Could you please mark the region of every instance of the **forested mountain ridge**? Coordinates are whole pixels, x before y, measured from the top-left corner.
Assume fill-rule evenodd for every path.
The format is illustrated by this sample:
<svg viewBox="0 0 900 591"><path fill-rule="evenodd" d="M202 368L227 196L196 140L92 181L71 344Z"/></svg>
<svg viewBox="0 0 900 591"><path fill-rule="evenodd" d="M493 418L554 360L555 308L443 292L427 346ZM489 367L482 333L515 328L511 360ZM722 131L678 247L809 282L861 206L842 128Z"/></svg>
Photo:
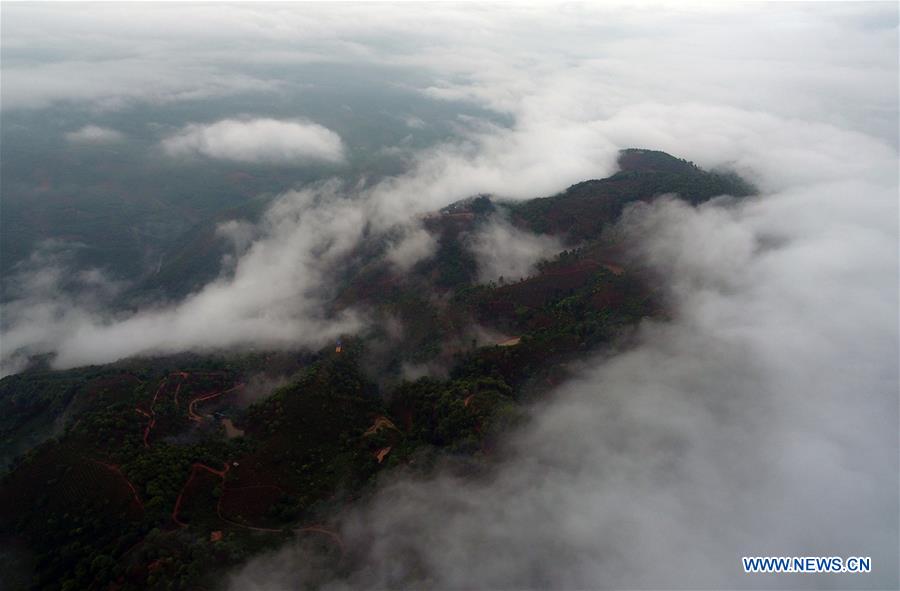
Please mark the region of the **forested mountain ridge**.
<svg viewBox="0 0 900 591"><path fill-rule="evenodd" d="M607 179L584 181L555 196L510 204L485 196L463 201L425 218L422 223L437 243L435 253L403 272L383 260L384 244L376 237L353 252L336 288L332 309L364 308L373 321L367 330L312 353L248 351L127 359L113 364L60 371L38 367L0 381L0 450L7 471L0 486L0 535L9 548L2 566L14 586L38 589L214 588L229 567L296 536L317 547L333 569L347 559L332 519L344 506L367 495L387 471L428 474L438 462L450 462L465 474L489 470L503 433L527 420L526 405L566 378L568 363L622 341L643 318L666 316L664 293L628 255L626 243L606 232L629 204L672 192L695 204L723 194L742 196L753 193L751 185L729 173L711 173L662 152L626 149L620 157L620 171ZM522 279L480 281L468 240L479 229L500 219L521 230L553 236L564 248Z"/></svg>

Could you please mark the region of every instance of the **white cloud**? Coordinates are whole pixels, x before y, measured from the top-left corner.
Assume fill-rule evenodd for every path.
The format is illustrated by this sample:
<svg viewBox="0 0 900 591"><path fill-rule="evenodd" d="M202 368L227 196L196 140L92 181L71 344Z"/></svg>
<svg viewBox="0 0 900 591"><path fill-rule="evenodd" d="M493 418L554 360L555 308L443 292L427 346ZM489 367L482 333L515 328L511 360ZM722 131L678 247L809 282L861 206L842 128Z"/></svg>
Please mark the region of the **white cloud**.
<svg viewBox="0 0 900 591"><path fill-rule="evenodd" d="M386 253L384 257L401 272L405 272L418 262L433 255L437 247L437 241L428 231L420 227L414 226L405 230L399 240L392 244Z"/></svg>
<svg viewBox="0 0 900 591"><path fill-rule="evenodd" d="M242 220L228 220L217 225L216 230L216 234L230 241L236 252L242 254L252 245L255 238L257 238L257 227L252 223Z"/></svg>
<svg viewBox="0 0 900 591"><path fill-rule="evenodd" d="M578 118L590 111L602 114L644 100L679 102L698 100L860 129L896 144L896 112L896 6L838 3L785 5L767 13L747 3L649 3L636 6L608 3L543 7L508 4L461 10L454 6L359 6L343 12L328 6L197 5L188 7L163 4L67 6L13 3L3 6L3 108L35 108L61 101L86 101L105 106L130 101L175 101L292 88L297 82L258 67L320 61L406 68L425 75L419 88L435 97L472 100L520 118L525 108L541 107L534 95L549 86L569 89L553 95L568 104L556 116Z"/></svg>
<svg viewBox="0 0 900 591"><path fill-rule="evenodd" d="M243 93L273 92L281 87L281 82L257 78L241 72L224 73L201 65L162 60L158 57L132 57L128 56L99 63L91 59L74 59L56 62L16 64L6 60L2 68L4 83L2 93L4 110L46 108L61 103L85 103L102 110L114 110L133 103L163 104L184 101L195 101Z"/></svg>
<svg viewBox="0 0 900 591"><path fill-rule="evenodd" d="M137 352L249 344L310 345L361 325L355 316L322 317L329 276L363 232L385 230L457 199L485 192L518 199L552 194L569 184L613 172L617 148L636 146L663 149L707 167L731 165L759 184L765 195L740 206L715 203L696 210L667 202L636 213L626 222L638 240L640 260L660 272L675 302L672 323L646 325L636 348L587 363L579 378L554 393L499 461L494 479L472 483L441 474L432 482L395 481L342 526L352 563L333 586L392 588L400 586L522 588L819 586L897 588L898 523L897 162L897 6L889 4L771 4L511 7L335 10L325 7L191 7L214 20L179 19L169 32L164 12L146 9L148 18L97 19L112 8L91 7L73 26L47 8L12 7L54 14L29 26L69 36L99 27L127 48L134 36L148 65L178 61L176 80L150 67L173 94L234 89L230 63L288 63L317 57L416 70L422 93L445 101L468 100L506 115L508 126L461 120L458 140L416 155L409 171L365 189L329 186L285 195L267 216L228 275L178 304L116 319L82 302L61 301L48 289L4 307L3 358L18 348L56 352L58 366L106 361ZM870 576L748 577L738 570L744 554L831 554L871 554L878 571ZM143 93L149 78L129 78L123 60L111 66L116 84L106 87L99 72L88 85L62 89L60 72L81 71L68 61L9 91L8 58L4 53L4 92L22 103ZM309 557L289 549L249 566L233 583L239 589L291 588L308 573ZM259 158L255 141L211 142L200 127L186 131L181 150L218 157ZM236 52L213 51L218 38L244 40ZM4 38L4 49L28 39L20 28ZM290 45L308 33L309 46Z"/></svg>
<svg viewBox="0 0 900 591"><path fill-rule="evenodd" d="M93 125L87 125L75 131L64 134L66 138L69 142L75 143L94 144L116 143L124 139L124 135L120 132L110 128L106 128Z"/></svg>
<svg viewBox="0 0 900 591"><path fill-rule="evenodd" d="M560 239L552 236L534 234L518 228L501 218L494 218L471 236L469 246L475 255L478 263L479 280L483 282L496 281L502 278L507 281L513 281L527 277L535 271L537 263L554 256L564 249Z"/></svg>
<svg viewBox="0 0 900 591"><path fill-rule="evenodd" d="M299 586L305 581L327 588L673 588L898 587L898 539L898 261L896 28L872 25L885 15L846 6L815 9L768 5L764 11L744 6L723 14L691 11L663 27L650 10L636 35L616 38L617 59L575 59L569 54L527 69L493 55L475 68L463 63L466 51L438 56L469 74L430 93L468 99L515 116L510 129L472 129L468 141L422 154L413 173L384 184L381 213L387 220L408 210L487 190L521 198L550 193L567 183L607 173L617 147L640 146L664 149L708 167L733 166L761 186L765 196L737 205L719 202L696 209L668 201L633 212L624 223L635 240L638 263L654 268L672 293L674 321L645 325L638 345L620 354L588 361L577 379L552 393L482 482L439 473L432 481L388 480L370 502L339 522L352 564L334 579L313 568L314 558L298 544L253 562L233 578L232 589L270 589ZM826 575L747 577L740 568L741 555L869 555L883 566L869 577ZM588 22L564 37L568 48L579 48L579 33L599 35ZM895 6L886 19L896 23Z"/></svg>
<svg viewBox="0 0 900 591"><path fill-rule="evenodd" d="M424 129L427 125L425 121L418 117L413 115L409 115L404 118L404 122L406 126L412 129Z"/></svg>
<svg viewBox="0 0 900 591"><path fill-rule="evenodd" d="M786 189L736 203L713 202L696 209L669 198L633 209L623 221L623 231L633 238L632 265L647 265L665 279L673 301L673 321L643 325L638 344L614 355L587 360L575 379L552 392L532 412L532 421L495 455L489 478L458 477L440 470L433 479L387 478L378 494L340 519L341 534L350 560L337 576L319 568L310 550L296 544L255 560L233 577L231 588L253 590L299 587L306 583L327 589L436 588L893 588L897 586L898 397L897 222L896 183L878 177L856 178L857 166L878 154L878 144L831 172L846 178ZM740 557L758 555L864 555L880 566L869 575L748 576L741 570ZM896 164L881 159L882 171Z"/></svg>
<svg viewBox="0 0 900 591"><path fill-rule="evenodd" d="M24 273L26 278L39 273L41 289L24 289L19 299L5 305L2 345L4 374L14 369L28 352L54 350L58 354L54 364L63 367L106 362L136 354L215 349L256 344L272 347L320 346L342 333L357 331L364 321L351 311L328 312L326 286L336 263L356 244L364 225L363 211L339 196L334 183L302 191L290 192L281 196L265 215L259 226L260 237L236 259L233 272L212 282L175 305L163 308L149 308L118 317L104 313L101 298L73 300L57 285L64 272L51 265L38 265L38 271ZM235 234L227 224L223 230ZM46 269L56 269L48 277Z"/></svg>
<svg viewBox="0 0 900 591"><path fill-rule="evenodd" d="M200 155L212 158L256 163L297 164L309 161L342 162L344 158L344 147L341 138L334 132L320 125L310 122L259 118L246 120L226 119L210 124L190 124L175 134L163 140L162 145L165 152L173 156Z"/></svg>

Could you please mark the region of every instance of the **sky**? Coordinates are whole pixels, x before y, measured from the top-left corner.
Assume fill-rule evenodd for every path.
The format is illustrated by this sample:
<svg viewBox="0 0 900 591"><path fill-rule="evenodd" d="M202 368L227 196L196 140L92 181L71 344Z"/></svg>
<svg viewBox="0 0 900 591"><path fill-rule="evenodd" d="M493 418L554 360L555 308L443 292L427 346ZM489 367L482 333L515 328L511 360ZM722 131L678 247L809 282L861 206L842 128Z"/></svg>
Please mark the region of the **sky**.
<svg viewBox="0 0 900 591"><path fill-rule="evenodd" d="M74 151L130 144L139 159L177 163L188 171L250 165L302 176L282 188L256 223L224 223L218 228L233 250L217 277L183 298L124 311L111 309L123 279L99 267L67 271L66 242L43 244L14 269L15 293L3 306L1 356L5 373L20 369L24 353L50 353L57 368L112 361L124 355L233 346L316 347L341 334L363 330L369 321L361 310L330 317L322 311L334 266L370 231L405 235L386 256L403 269L434 252L418 223L419 215L483 192L514 200L550 195L576 182L613 173L619 148L661 149L707 168L731 168L756 184L761 195L738 202L723 198L694 209L670 198L629 212L619 230L633 238L635 261L655 269L671 295L673 318L641 326L635 346L586 360L575 378L532 410L532 422L504 448L495 475L485 481L462 481L447 472L426 481L390 479L366 505L350 509L340 525L355 565L338 579L316 570L302 546L293 545L253 561L230 579L233 589L279 589L305 579L332 587L781 588L896 588L898 584L898 167L898 9L895 3L678 3L517 5L381 4L87 5L78 7L3 4L2 127L60 121L41 130ZM483 279L520 274L559 246L514 231L501 221L472 244ZM739 568L741 555L872 555L875 571L869 575L748 576Z"/></svg>

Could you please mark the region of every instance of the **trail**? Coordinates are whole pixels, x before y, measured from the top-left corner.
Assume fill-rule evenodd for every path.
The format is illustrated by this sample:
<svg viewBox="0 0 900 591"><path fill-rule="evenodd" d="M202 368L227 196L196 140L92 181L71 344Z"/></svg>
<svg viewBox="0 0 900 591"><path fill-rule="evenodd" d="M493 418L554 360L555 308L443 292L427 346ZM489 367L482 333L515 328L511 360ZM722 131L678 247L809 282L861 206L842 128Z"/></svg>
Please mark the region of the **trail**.
<svg viewBox="0 0 900 591"><path fill-rule="evenodd" d="M168 376L161 381L161 382L155 393L151 402L150 407L151 412L155 404L160 393L164 388L168 381Z"/></svg>
<svg viewBox="0 0 900 591"><path fill-rule="evenodd" d="M181 528L189 526L178 517L187 491L201 469L220 477L222 484L222 492L216 503L216 513L220 520L230 525L248 530L270 533L283 533L288 530L284 528L270 528L248 525L234 521L224 516L222 512L222 505L226 492L226 476L230 468L230 463L224 463L221 471L207 465L197 462L192 465L190 475L181 490L177 498L171 515L173 522ZM201 423L205 418L195 412L198 404L218 397L244 387L245 383L239 383L231 388L198 396L192 399L188 405L188 419ZM317 525L292 530L298 532L311 532L320 533L328 536L337 543L343 555L344 547L338 534ZM386 417L377 417L373 426L373 433L379 429L385 427L397 429ZM244 487L240 487L230 490L243 490L255 488L272 488L284 492L282 488L275 485L251 485ZM177 395L180 389L180 383L175 392L177 405ZM182 372L178 376L187 377L186 373ZM141 412L146 415L141 409L135 409Z"/></svg>
<svg viewBox="0 0 900 591"><path fill-rule="evenodd" d="M231 467L225 462L223 470L218 470L201 463L193 463L190 475L178 496L172 514L172 518L175 523L181 527L187 527L187 524L181 521L178 516L185 492L195 477L198 469L203 469L218 476L222 479L224 488L225 475Z"/></svg>
<svg viewBox="0 0 900 591"><path fill-rule="evenodd" d="M148 412L138 407L135 410L150 419L144 429L142 438L144 447L149 449L149 435L156 423L154 407L160 394L165 388L168 383L169 378L174 376L181 377L183 381L189 378L190 374L186 372L173 372L162 379L150 403ZM176 388L175 395L175 403L178 407L178 394L183 382L179 382Z"/></svg>
<svg viewBox="0 0 900 591"><path fill-rule="evenodd" d="M218 515L221 520L231 525L254 531L257 531L273 533L284 533L284 529L280 528L266 528L246 525L238 522L236 522L224 517L219 513ZM217 513L219 509L217 504Z"/></svg>
<svg viewBox="0 0 900 591"><path fill-rule="evenodd" d="M124 480L130 489L134 500L143 512L145 509L136 488L124 474L119 466L115 464L106 463L98 460L87 458L91 461L108 469Z"/></svg>
<svg viewBox="0 0 900 591"><path fill-rule="evenodd" d="M177 377L181 378L176 387L173 398L176 408L180 407L179 394L184 381L190 378L191 374L187 372L182 371L171 373L162 379L149 405L149 411L135 406L136 411L149 419L147 424L144 428L142 435L143 446L149 450L149 436L156 423L155 412L154 408L160 395L165 389L170 378ZM196 397L188 404L188 419L198 422L202 422L204 418L195 412L196 405L201 402L212 399L237 389L244 388L244 383L239 383L231 388ZM215 372L206 372L211 375L216 375Z"/></svg>
<svg viewBox="0 0 900 591"><path fill-rule="evenodd" d="M345 547L339 534L333 531L318 525L308 526L294 529L293 531L302 533L309 532L313 532L322 534L328 536L332 541L336 543L340 550L342 555L345 555Z"/></svg>
<svg viewBox="0 0 900 591"><path fill-rule="evenodd" d="M252 526L233 521L227 518L222 515L221 506L227 491L224 490L224 480L223 482L223 493L220 497L216 507L218 517L225 522L235 526L254 531L272 532L283 533L284 529L267 528ZM282 493L286 492L282 488L276 485L252 485L248 486L232 488L227 490L233 491L260 488L273 488Z"/></svg>
<svg viewBox="0 0 900 591"><path fill-rule="evenodd" d="M277 490L282 493L286 492L282 487L275 485L248 485L248 486L228 488L229 491L235 491L251 489L260 488L273 488Z"/></svg>
<svg viewBox="0 0 900 591"><path fill-rule="evenodd" d="M245 387L243 383L239 383L228 390L213 392L214 393L198 396L191 400L188 407L188 414L190 419L199 422L203 422L203 417L199 415L195 412L196 405L201 402L212 399L225 394L234 390Z"/></svg>
<svg viewBox="0 0 900 591"><path fill-rule="evenodd" d="M233 526L249 530L270 533L285 533L288 528L269 528L253 526L240 523L227 518L222 515L221 505L225 495L226 476L231 467L226 461L221 471L201 463L193 463L189 477L178 496L172 514L172 520L181 528L188 527L188 524L180 520L178 516L185 493L195 477L198 470L205 470L219 477L222 481L222 487L223 491L216 504L216 513L220 520ZM293 529L294 532L303 533L311 532L326 535L339 547L341 554L345 555L345 547L339 534L320 525L312 525ZM274 488L280 491L285 492L276 485L251 485L244 487L239 487L231 490L242 490L254 488Z"/></svg>
<svg viewBox="0 0 900 591"><path fill-rule="evenodd" d="M226 475L230 468L229 464L225 462L223 470L218 470L201 463L193 463L191 473L187 481L183 487L178 497L172 514L172 518L175 523L183 528L188 525L179 519L178 516L185 492L195 477L198 469L205 470L221 478L222 482L223 492L220 496L216 504L216 512L218 517L225 522L235 526L250 530L274 533L283 533L285 529L266 528L247 525L233 521L223 516L221 510L221 504L225 494L225 483ZM246 488L254 488L252 487L243 487Z"/></svg>
<svg viewBox="0 0 900 591"><path fill-rule="evenodd" d="M373 424L364 432L363 437L370 436L375 434L382 429L385 428L396 430L398 430L391 420L382 415L377 415L374 420Z"/></svg>
<svg viewBox="0 0 900 591"><path fill-rule="evenodd" d="M174 402L177 409L180 406L178 397L182 386L185 380L189 379L191 374L187 372L182 371L178 372L172 372L169 376L177 376L183 379L177 384L174 396Z"/></svg>
<svg viewBox="0 0 900 591"><path fill-rule="evenodd" d="M143 431L142 438L144 448L149 448L149 435L156 422L154 408L159 395L165 387L168 380L168 376L162 379L149 405L149 413L138 407L134 409L141 414L150 419L149 420Z"/></svg>
<svg viewBox="0 0 900 591"><path fill-rule="evenodd" d="M143 443L144 447L149 449L149 442L148 440L150 432L155 425L155 418L151 417L150 421L145 428L143 434Z"/></svg>

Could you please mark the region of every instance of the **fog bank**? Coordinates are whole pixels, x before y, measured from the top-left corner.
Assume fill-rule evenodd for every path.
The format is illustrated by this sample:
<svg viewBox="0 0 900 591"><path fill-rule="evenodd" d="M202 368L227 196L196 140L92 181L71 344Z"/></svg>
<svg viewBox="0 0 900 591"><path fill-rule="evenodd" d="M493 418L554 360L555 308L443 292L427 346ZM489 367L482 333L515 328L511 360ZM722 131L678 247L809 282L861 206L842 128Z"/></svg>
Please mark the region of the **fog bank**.
<svg viewBox="0 0 900 591"><path fill-rule="evenodd" d="M258 228L241 232L256 241L234 253L219 278L182 301L114 315L97 295L20 289L18 299L3 306L1 373L16 371L29 354L50 354L56 367L112 361L129 354L238 346L315 346L319 339L360 328L366 320L351 312L336 321L325 308L335 266L363 232L415 227L415 217L471 195L488 193L507 200L551 195L574 183L614 173L617 149L629 147L659 148L704 166L733 168L769 193L844 181L849 199L868 199L855 182L896 186L897 72L897 8L892 5L675 5L650 6L486 7L482 8L361 6L342 11L323 5L260 10L250 5L180 7L175 19L166 5L86 6L75 9L4 4L3 110L41 109L70 103L103 112L159 103L191 103L240 92L271 94L317 80L296 81L284 68L294 64L356 64L414 72L422 82L410 91L447 105L474 103L507 119L508 125L460 115L453 139L411 154L407 169L373 184L313 183L281 196ZM174 152L239 163L317 159L335 161L351 149L331 130L304 118L301 104L291 120L242 113L175 131L165 140ZM403 269L433 246L420 232L393 250L391 262ZM22 286L34 275L65 276L67 269L24 265ZM807 226L813 223L802 217L791 224Z"/></svg>
<svg viewBox="0 0 900 591"><path fill-rule="evenodd" d="M669 280L676 313L674 322L644 324L638 347L585 362L578 375L532 410L532 420L500 453L495 474L479 482L440 472L431 480L388 479L366 506L353 509L340 521L351 573L336 579L312 567L311 556L295 546L253 561L232 578L231 589L285 589L307 580L331 588L561 588L895 588L898 583L898 380L896 210L893 187L852 183L829 183L731 203L710 203L696 210L673 199L630 210L622 229L637 240L638 258ZM745 575L740 557L758 555L871 556L874 567L870 575Z"/></svg>

